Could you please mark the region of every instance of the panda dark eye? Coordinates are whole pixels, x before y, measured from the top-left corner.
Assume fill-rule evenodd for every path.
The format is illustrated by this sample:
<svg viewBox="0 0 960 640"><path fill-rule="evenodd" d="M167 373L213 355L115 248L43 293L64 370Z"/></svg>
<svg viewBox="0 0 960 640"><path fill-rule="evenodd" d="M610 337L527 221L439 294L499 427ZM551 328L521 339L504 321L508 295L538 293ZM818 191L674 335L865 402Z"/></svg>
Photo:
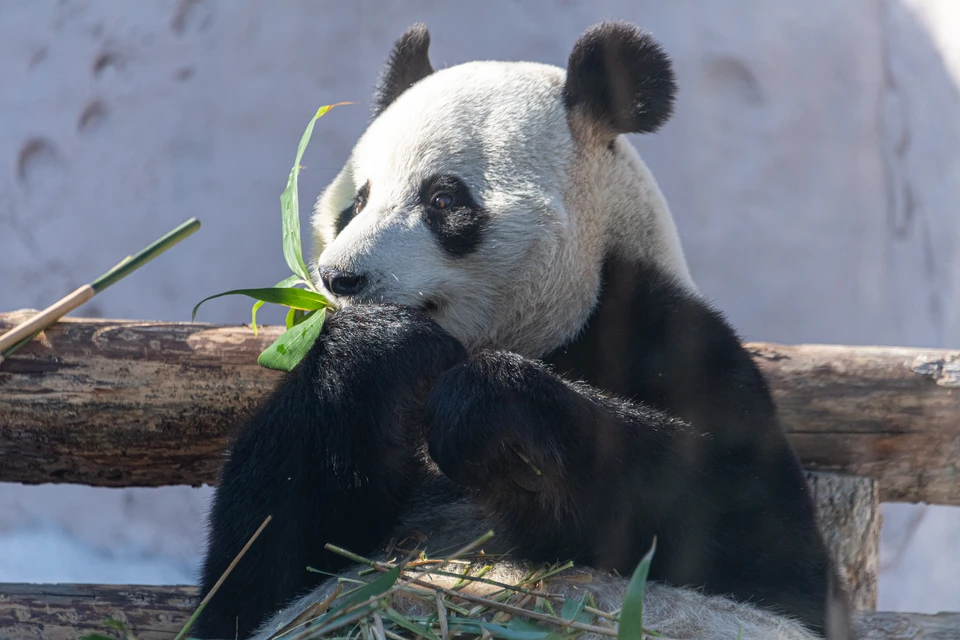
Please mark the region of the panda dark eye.
<svg viewBox="0 0 960 640"><path fill-rule="evenodd" d="M467 187L460 178L452 175L437 175L429 178L420 186L419 201L429 210L435 212L451 213L455 210L466 209L476 209L477 206Z"/></svg>
<svg viewBox="0 0 960 640"><path fill-rule="evenodd" d="M366 204L367 200L366 195L362 193L358 193L355 199L353 209L353 214L356 215L362 211Z"/></svg>
<svg viewBox="0 0 960 640"><path fill-rule="evenodd" d="M453 195L445 192L441 192L433 195L430 204L435 210L446 210L452 208L455 204L455 199Z"/></svg>
<svg viewBox="0 0 960 640"><path fill-rule="evenodd" d="M338 215L335 222L335 231L338 236L343 231L353 218L363 210L367 203L370 186L368 181L358 190L352 202L344 209Z"/></svg>

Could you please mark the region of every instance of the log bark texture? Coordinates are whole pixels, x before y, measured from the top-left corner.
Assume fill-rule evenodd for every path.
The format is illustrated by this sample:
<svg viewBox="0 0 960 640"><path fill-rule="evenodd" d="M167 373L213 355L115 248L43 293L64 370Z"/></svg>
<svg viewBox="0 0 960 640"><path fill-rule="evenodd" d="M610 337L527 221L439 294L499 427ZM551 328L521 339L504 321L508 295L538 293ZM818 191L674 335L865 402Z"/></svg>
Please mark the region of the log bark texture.
<svg viewBox="0 0 960 640"><path fill-rule="evenodd" d="M878 484L875 479L820 472L808 472L807 477L813 496L823 537L855 608L864 611L875 611L877 605L879 572L879 550L881 523Z"/></svg>
<svg viewBox="0 0 960 640"><path fill-rule="evenodd" d="M141 640L172 640L192 613L197 591L196 587L174 586L151 586L0 584L0 640L75 640L85 634L96 632L107 634L110 630L102 623L107 617L119 620ZM888 612L859 612L854 616L858 640L960 640L960 613L943 613L934 615Z"/></svg>
<svg viewBox="0 0 960 640"><path fill-rule="evenodd" d="M192 613L196 603L197 588L178 586L32 584L0 583L0 640L76 640L89 633L98 633L109 636L122 637L103 623L108 617L120 621L140 640L169 640L175 637Z"/></svg>
<svg viewBox="0 0 960 640"><path fill-rule="evenodd" d="M960 351L887 347L854 347L830 345L805 345L789 346L753 343L747 345L770 383L784 428L798 455L807 468L875 478L879 483L881 502L919 502L960 505Z"/></svg>
<svg viewBox="0 0 960 640"><path fill-rule="evenodd" d="M864 612L856 616L856 636L858 640L960 640L960 613L939 613L934 615L896 612Z"/></svg>
<svg viewBox="0 0 960 640"><path fill-rule="evenodd" d="M281 374L257 366L256 355L280 334L280 327L264 327L256 337L248 327L66 318L0 365L0 481L31 483L66 482L115 487L213 483L228 432L267 395ZM896 348L755 344L747 345L770 381L789 438L807 467L875 478L880 482L880 500L960 504L960 352ZM0 314L0 330L6 330L25 315Z"/></svg>

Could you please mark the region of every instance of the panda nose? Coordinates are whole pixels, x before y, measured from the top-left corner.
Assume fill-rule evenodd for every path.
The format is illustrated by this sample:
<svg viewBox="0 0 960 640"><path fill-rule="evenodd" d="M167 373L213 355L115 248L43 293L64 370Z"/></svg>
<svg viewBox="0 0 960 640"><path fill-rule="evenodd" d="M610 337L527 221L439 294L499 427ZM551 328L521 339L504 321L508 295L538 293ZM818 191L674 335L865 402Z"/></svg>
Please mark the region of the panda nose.
<svg viewBox="0 0 960 640"><path fill-rule="evenodd" d="M358 294L366 286L366 277L358 274L329 267L318 267L318 273L320 278L326 288L335 295L342 296L350 296Z"/></svg>

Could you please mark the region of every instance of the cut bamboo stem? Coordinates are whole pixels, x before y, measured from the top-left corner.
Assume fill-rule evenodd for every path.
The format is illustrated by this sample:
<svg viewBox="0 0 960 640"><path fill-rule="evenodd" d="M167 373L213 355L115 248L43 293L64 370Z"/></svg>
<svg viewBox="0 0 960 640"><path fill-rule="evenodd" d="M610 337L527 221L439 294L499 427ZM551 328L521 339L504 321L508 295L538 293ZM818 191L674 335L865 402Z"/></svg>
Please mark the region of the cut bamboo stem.
<svg viewBox="0 0 960 640"><path fill-rule="evenodd" d="M195 218L191 218L139 252L126 258L91 283L83 285L31 318L0 336L0 363L42 331L56 322L65 315L87 302L97 294L134 271L193 233L200 228L200 222Z"/></svg>
<svg viewBox="0 0 960 640"><path fill-rule="evenodd" d="M10 354L18 344L27 341L45 328L51 325L65 315L93 298L96 292L90 284L85 284L26 321L0 336L0 352L5 356Z"/></svg>

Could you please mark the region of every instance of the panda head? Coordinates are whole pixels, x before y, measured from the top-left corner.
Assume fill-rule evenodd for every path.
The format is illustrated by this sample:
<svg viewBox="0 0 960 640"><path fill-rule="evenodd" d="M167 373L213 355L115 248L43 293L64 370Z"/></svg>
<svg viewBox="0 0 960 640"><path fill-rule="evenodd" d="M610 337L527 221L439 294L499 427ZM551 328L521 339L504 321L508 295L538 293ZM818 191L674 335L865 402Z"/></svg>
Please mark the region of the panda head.
<svg viewBox="0 0 960 640"><path fill-rule="evenodd" d="M588 30L575 44L566 68L522 62L471 62L434 72L428 57L429 32L416 24L397 41L378 83L374 101L374 119L357 144L341 172L319 198L313 219L318 255L312 266L317 283L341 306L370 302L393 302L422 308L469 349L506 349L536 358L575 338L597 303L603 264L612 257L655 265L694 292L669 210L651 174L622 134L656 131L670 116L676 90L669 59L649 35L623 23L603 23Z"/></svg>

